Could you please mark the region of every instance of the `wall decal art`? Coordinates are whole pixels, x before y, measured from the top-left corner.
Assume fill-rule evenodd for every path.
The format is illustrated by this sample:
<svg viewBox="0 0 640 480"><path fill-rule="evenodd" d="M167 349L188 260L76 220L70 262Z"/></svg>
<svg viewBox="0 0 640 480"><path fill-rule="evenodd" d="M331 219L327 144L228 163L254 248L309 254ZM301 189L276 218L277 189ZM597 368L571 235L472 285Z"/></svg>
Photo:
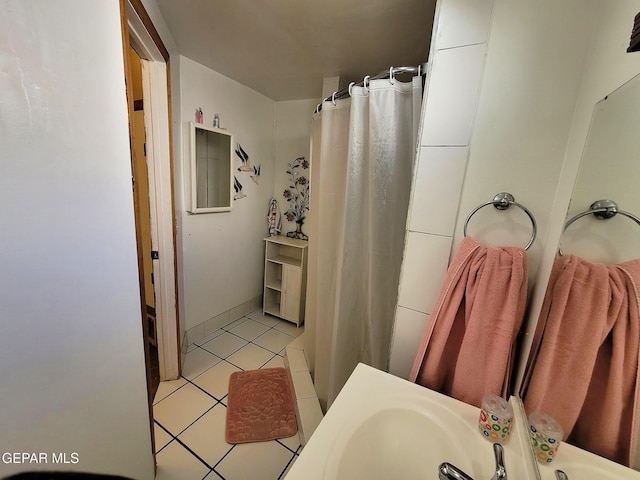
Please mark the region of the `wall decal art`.
<svg viewBox="0 0 640 480"><path fill-rule="evenodd" d="M238 156L242 163L240 167L237 170L241 172L253 172L250 161L249 156L241 146L238 142L235 152L237 156Z"/></svg>
<svg viewBox="0 0 640 480"><path fill-rule="evenodd" d="M257 184L259 184L259 179L260 175L261 165L256 166L253 166L253 173L250 173L250 178Z"/></svg>
<svg viewBox="0 0 640 480"><path fill-rule="evenodd" d="M246 196L246 194L242 193L242 188L243 190L242 184L238 181L237 177L234 176L234 189L235 191L234 200L236 200L247 197Z"/></svg>
<svg viewBox="0 0 640 480"><path fill-rule="evenodd" d="M305 211L309 211L309 183L307 177L301 174L300 169L305 170L309 168L309 162L303 157L297 157L293 163L288 164L288 170L285 172L290 175L290 183L289 188L284 191L283 195L289 203L289 208L284 214L288 221L296 221L296 230L287 233L287 237L305 240L308 240L308 236L303 233L301 229L305 219Z"/></svg>

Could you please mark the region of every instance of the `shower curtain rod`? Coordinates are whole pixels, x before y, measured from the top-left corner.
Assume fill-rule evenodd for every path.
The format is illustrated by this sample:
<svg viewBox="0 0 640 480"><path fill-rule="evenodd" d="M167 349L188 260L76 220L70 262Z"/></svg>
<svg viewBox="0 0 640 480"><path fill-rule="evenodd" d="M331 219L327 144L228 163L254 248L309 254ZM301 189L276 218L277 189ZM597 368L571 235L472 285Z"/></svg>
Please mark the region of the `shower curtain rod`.
<svg viewBox="0 0 640 480"><path fill-rule="evenodd" d="M393 79L397 74L408 73L414 73L418 75L423 75L426 73L427 61L422 64L417 66L391 67L387 70L381 72L374 76L368 76L364 77L363 81L358 83L352 82L346 87L334 93L330 96L326 98L316 107L315 112L318 113L322 108L322 103L326 101L333 101L344 98L351 95L351 90L353 86L365 86L372 80L388 78Z"/></svg>

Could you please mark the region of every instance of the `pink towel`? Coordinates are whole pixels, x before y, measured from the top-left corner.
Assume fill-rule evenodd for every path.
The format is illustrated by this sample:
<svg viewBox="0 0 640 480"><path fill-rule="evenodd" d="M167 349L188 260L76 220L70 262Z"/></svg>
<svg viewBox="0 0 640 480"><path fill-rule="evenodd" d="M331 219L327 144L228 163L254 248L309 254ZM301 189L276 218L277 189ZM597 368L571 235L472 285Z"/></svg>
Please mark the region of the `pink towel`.
<svg viewBox="0 0 640 480"><path fill-rule="evenodd" d="M638 359L640 343L639 305L640 259L613 266L591 263L572 255L558 257L554 266L539 319L538 332L535 336L529 370L525 379L524 401L527 412L541 411L549 414L558 420L565 430L565 438L570 443L615 461L629 465L637 443Z"/></svg>
<svg viewBox="0 0 640 480"><path fill-rule="evenodd" d="M489 394L505 396L508 387L515 338L522 322L526 299L527 279L527 258L525 250L518 247L483 247L470 237L466 237L460 246L449 268L438 298L434 306L410 375L410 380L465 402L479 407L483 396Z"/></svg>

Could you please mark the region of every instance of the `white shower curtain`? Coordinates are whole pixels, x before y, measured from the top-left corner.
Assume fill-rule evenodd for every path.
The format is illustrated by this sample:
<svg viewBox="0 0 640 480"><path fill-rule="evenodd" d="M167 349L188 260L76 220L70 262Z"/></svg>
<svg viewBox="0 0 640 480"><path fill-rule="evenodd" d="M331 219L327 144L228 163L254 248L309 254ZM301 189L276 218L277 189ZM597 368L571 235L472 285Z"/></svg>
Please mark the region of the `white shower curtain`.
<svg viewBox="0 0 640 480"><path fill-rule="evenodd" d="M320 402L325 410L330 406L358 362L363 362L380 369L387 370L403 249L422 92L422 77L416 77L409 83L391 82L385 79L371 81L369 88L353 87L351 98L323 103L321 113L314 116L312 136L308 279L305 327L305 349Z"/></svg>

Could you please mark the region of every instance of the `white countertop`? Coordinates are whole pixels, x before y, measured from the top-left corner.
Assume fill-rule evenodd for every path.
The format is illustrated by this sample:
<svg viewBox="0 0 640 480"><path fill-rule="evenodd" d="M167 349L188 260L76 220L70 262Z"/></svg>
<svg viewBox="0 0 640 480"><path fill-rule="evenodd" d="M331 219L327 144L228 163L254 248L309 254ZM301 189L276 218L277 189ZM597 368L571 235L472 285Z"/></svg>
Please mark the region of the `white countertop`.
<svg viewBox="0 0 640 480"><path fill-rule="evenodd" d="M482 436L478 428L479 409L415 384L365 365L359 364L287 475L286 480L390 479L437 478L439 464L449 462L476 479L490 479L495 470L492 442ZM510 478L531 478L529 459L519 440L519 427L515 424L509 439L504 443L505 465Z"/></svg>

